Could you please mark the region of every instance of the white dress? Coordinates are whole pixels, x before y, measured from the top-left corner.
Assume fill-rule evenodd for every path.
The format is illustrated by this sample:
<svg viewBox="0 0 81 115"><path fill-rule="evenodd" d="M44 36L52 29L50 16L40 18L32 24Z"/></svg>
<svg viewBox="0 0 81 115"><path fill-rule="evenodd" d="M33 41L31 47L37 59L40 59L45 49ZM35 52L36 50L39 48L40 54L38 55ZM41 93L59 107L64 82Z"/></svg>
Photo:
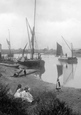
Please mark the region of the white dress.
<svg viewBox="0 0 81 115"><path fill-rule="evenodd" d="M56 89L61 89L60 82L57 81L56 85Z"/></svg>
<svg viewBox="0 0 81 115"><path fill-rule="evenodd" d="M29 101L27 102L32 102L33 101L33 97L28 91L27 93L24 89L24 91L22 91L20 95L22 99Z"/></svg>
<svg viewBox="0 0 81 115"><path fill-rule="evenodd" d="M22 89L18 89L14 95L15 98L20 98L21 96L21 91L20 90Z"/></svg>

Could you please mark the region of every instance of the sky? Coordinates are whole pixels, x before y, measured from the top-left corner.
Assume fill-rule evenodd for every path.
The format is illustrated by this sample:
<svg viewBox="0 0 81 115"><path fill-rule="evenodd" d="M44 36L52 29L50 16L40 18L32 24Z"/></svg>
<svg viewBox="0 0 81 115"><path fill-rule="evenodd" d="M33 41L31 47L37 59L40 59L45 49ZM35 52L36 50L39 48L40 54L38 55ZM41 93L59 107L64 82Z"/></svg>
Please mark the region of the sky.
<svg viewBox="0 0 81 115"><path fill-rule="evenodd" d="M50 48L56 49L56 44L57 42L61 44L63 40L61 36L63 36L69 44L72 43L74 48L81 48L81 8L81 0L37 0L36 3L36 26L35 30L36 42L39 49L45 48L49 47ZM10 40L9 39L9 30L10 32L11 49L25 48L23 47L27 44L25 43L29 43L28 38L28 36L26 24L26 18L27 18L30 24L31 28L33 28L34 20L34 0L0 0L0 43L2 44L2 48L4 49L8 48L8 43L7 45L6 39Z"/></svg>

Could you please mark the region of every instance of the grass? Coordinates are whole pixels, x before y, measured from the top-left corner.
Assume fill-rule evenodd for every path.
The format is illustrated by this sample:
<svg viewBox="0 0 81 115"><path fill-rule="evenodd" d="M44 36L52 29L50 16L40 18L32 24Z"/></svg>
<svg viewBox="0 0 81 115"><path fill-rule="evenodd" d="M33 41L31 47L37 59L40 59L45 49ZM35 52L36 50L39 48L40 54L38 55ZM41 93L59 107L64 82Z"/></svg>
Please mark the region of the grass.
<svg viewBox="0 0 81 115"><path fill-rule="evenodd" d="M28 103L27 101L23 101L21 98L15 99L14 96L13 96L9 94L8 93L9 89L8 86L3 86L1 83L0 86L0 115L79 115L79 113L73 113L72 110L73 109L71 109L67 106L65 102L58 101L60 100L58 98L57 100L55 93L53 92L48 92L44 91L44 92L35 91L35 92L33 91L31 92L33 96L36 101L33 103Z"/></svg>

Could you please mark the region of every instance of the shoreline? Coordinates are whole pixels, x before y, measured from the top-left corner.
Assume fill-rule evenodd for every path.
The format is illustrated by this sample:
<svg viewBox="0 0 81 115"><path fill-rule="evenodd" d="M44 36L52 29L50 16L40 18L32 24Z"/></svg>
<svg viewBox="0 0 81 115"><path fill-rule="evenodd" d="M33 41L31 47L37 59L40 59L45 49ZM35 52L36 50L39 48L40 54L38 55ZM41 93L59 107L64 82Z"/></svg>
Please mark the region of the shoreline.
<svg viewBox="0 0 81 115"><path fill-rule="evenodd" d="M0 72L2 75L0 78L0 83L5 84L5 85L9 84L9 89L10 87L12 91L14 94L18 84L21 84L23 87L28 86L35 92L40 91L40 92L47 91L47 92L51 91L56 93L56 97L59 99L61 100L59 101L64 101L74 112L78 112L81 113L81 89L72 88L68 87L64 87L62 86L60 91L58 91L60 92L56 91L56 85L54 84L43 81L39 78L36 78L39 76L35 77L37 76L34 76L34 74L29 75L16 78L14 77L9 77L13 75L16 70L16 69L11 68L3 66L0 66Z"/></svg>

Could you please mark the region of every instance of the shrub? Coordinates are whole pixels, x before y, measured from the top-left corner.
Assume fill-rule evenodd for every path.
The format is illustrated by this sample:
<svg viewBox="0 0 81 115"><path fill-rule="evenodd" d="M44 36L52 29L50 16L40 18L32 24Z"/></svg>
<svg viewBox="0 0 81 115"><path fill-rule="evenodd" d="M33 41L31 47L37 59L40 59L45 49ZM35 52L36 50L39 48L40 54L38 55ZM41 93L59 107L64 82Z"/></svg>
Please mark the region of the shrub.
<svg viewBox="0 0 81 115"><path fill-rule="evenodd" d="M33 115L34 112L34 115L72 115L72 111L64 102L60 102L59 99L57 99L55 95L51 92L43 92L43 94L40 94L40 98L39 96L40 100L38 104L37 102L37 105L33 108L29 109L29 115L33 114L31 115Z"/></svg>
<svg viewBox="0 0 81 115"><path fill-rule="evenodd" d="M25 107L26 109L27 107L27 102L26 101L22 101L22 99L21 98L17 99L16 99L11 95L7 94L8 90L9 91L8 87L5 86L4 88L1 84L0 87L0 111L5 114L2 115L6 114L9 115L27 115Z"/></svg>

